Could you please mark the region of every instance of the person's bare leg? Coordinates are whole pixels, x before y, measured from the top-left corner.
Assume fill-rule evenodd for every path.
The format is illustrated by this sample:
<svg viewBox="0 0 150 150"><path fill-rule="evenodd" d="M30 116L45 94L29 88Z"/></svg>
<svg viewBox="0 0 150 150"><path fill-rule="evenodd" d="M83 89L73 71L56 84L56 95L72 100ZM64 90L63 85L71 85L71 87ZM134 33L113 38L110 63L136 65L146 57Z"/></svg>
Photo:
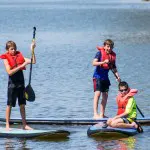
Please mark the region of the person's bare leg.
<svg viewBox="0 0 150 150"><path fill-rule="evenodd" d="M117 119L112 122L111 121L111 126L115 128L137 128L138 127L136 123L134 122L130 124L124 123L122 119L120 118Z"/></svg>
<svg viewBox="0 0 150 150"><path fill-rule="evenodd" d="M116 126L116 128L137 128L137 125L134 123L130 124L124 123L118 123Z"/></svg>
<svg viewBox="0 0 150 150"><path fill-rule="evenodd" d="M112 118L109 118L106 123L108 126L111 126Z"/></svg>
<svg viewBox="0 0 150 150"><path fill-rule="evenodd" d="M7 105L6 110L6 130L10 130L10 125L9 124L11 111L11 106Z"/></svg>
<svg viewBox="0 0 150 150"><path fill-rule="evenodd" d="M23 129L28 130L33 130L33 128L31 128L31 127L27 125L26 120L25 107L25 105L20 105L20 111L22 119L23 127Z"/></svg>
<svg viewBox="0 0 150 150"><path fill-rule="evenodd" d="M101 94L100 91L95 91L94 96L94 101L93 106L94 114L93 118L95 119L99 119L98 110L98 105L99 99Z"/></svg>
<svg viewBox="0 0 150 150"><path fill-rule="evenodd" d="M105 116L105 110L107 102L108 97L108 93L107 92L103 92L102 95L102 99L100 107L100 118L106 118L108 116Z"/></svg>

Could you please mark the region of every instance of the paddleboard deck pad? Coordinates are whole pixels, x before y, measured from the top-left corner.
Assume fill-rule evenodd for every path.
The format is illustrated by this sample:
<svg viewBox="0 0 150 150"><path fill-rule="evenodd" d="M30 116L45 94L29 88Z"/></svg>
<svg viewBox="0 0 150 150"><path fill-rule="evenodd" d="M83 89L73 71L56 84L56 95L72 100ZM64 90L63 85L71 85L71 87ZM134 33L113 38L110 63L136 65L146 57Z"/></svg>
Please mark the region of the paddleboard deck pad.
<svg viewBox="0 0 150 150"><path fill-rule="evenodd" d="M121 137L128 136L132 136L137 134L138 133L137 129L133 128L114 128L110 127L104 128L102 127L103 123L100 123L96 124L90 127L87 132L87 135L93 137L91 136L95 137L99 136L100 137L118 137L123 136Z"/></svg>
<svg viewBox="0 0 150 150"><path fill-rule="evenodd" d="M40 137L51 138L56 137L60 138L63 137L67 137L70 133L68 131L62 130L35 130L37 129L31 130L26 130L14 128L12 128L8 131L4 128L0 128L0 137L11 138L31 138Z"/></svg>

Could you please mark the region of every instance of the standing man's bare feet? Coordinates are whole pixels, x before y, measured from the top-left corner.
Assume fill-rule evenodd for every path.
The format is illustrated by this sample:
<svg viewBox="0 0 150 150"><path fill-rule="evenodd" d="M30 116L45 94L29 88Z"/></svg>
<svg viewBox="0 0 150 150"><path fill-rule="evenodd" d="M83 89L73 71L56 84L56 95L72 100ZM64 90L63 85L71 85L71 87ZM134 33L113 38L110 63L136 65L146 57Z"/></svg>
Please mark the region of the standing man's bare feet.
<svg viewBox="0 0 150 150"><path fill-rule="evenodd" d="M6 129L5 127L6 131L10 131L11 130L10 126L6 124Z"/></svg>
<svg viewBox="0 0 150 150"><path fill-rule="evenodd" d="M100 119L100 116L98 114L94 114L93 119L98 120L96 119Z"/></svg>
<svg viewBox="0 0 150 150"><path fill-rule="evenodd" d="M107 116L101 114L100 113L99 118L109 118Z"/></svg>
<svg viewBox="0 0 150 150"><path fill-rule="evenodd" d="M9 128L5 128L6 131L11 131L13 129Z"/></svg>
<svg viewBox="0 0 150 150"><path fill-rule="evenodd" d="M22 128L25 130L33 130L33 128L29 127L31 126L26 125Z"/></svg>
<svg viewBox="0 0 150 150"><path fill-rule="evenodd" d="M100 119L105 118L109 118L107 116L100 114L101 115L95 114L94 113L93 119L97 120Z"/></svg>

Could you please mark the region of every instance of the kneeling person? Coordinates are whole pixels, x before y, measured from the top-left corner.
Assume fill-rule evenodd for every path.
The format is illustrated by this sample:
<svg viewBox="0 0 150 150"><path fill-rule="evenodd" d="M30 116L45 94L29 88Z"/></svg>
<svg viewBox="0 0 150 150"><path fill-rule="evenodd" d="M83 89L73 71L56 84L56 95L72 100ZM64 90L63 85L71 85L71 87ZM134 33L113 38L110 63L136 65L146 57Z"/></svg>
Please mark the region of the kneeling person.
<svg viewBox="0 0 150 150"><path fill-rule="evenodd" d="M117 115L113 118L109 118L107 122L107 125L115 128L137 128L138 132L142 132L143 131L139 123L136 122L137 113L136 108L136 102L134 97L133 96L139 91L135 89L130 89L127 83L123 81L124 82L120 82L118 86L119 89L119 93L116 99L117 100L118 110Z"/></svg>

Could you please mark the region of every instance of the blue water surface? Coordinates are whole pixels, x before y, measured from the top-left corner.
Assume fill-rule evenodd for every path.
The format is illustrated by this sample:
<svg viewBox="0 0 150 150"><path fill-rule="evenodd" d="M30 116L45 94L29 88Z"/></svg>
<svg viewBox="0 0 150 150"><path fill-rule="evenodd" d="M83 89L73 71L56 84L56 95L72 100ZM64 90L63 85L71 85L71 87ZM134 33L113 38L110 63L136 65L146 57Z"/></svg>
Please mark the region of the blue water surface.
<svg viewBox="0 0 150 150"><path fill-rule="evenodd" d="M107 1L91 0L43 0L31 0L21 1L17 0L13 1L5 0L1 0L0 5L0 53L5 53L5 44L8 40L12 40L16 42L18 47L26 57L30 57L30 45L32 38L33 27L36 26L37 30L36 35L36 40L37 46L35 50L37 60L37 64L33 66L32 79L31 84L36 94L36 101L32 103L27 102L26 111L26 116L34 118L38 117L43 118L93 118L93 90L92 77L94 69L92 65L92 61L97 51L96 48L97 45L102 45L105 39L110 38L115 41L115 46L114 50L117 54L117 63L118 71L122 79L128 82L131 88L137 88L139 91L135 97L138 105L146 117L150 117L150 105L149 101L150 95L150 66L149 52L150 44L150 3L138 0L127 1L123 0L111 0ZM89 126L63 126L33 125L34 128L51 129L65 129L71 132L69 139L64 139L60 141L41 141L21 139L10 139L2 138L0 141L0 149L42 149L43 147L46 149L85 149L89 150L94 149L137 149L148 149L149 143L149 136L150 130L149 126L144 126L145 133L123 139L96 139L88 138L86 133ZM1 106L0 113L0 117L4 118L7 98L7 82L8 78L2 61L0 61L0 100ZM111 71L110 74L111 86L106 111L106 115L113 117L116 113L116 103L115 99L117 92L117 83ZM11 117L20 117L19 108L17 105L12 111ZM29 67L24 73L26 84L28 83ZM141 117L139 113L137 117Z"/></svg>

